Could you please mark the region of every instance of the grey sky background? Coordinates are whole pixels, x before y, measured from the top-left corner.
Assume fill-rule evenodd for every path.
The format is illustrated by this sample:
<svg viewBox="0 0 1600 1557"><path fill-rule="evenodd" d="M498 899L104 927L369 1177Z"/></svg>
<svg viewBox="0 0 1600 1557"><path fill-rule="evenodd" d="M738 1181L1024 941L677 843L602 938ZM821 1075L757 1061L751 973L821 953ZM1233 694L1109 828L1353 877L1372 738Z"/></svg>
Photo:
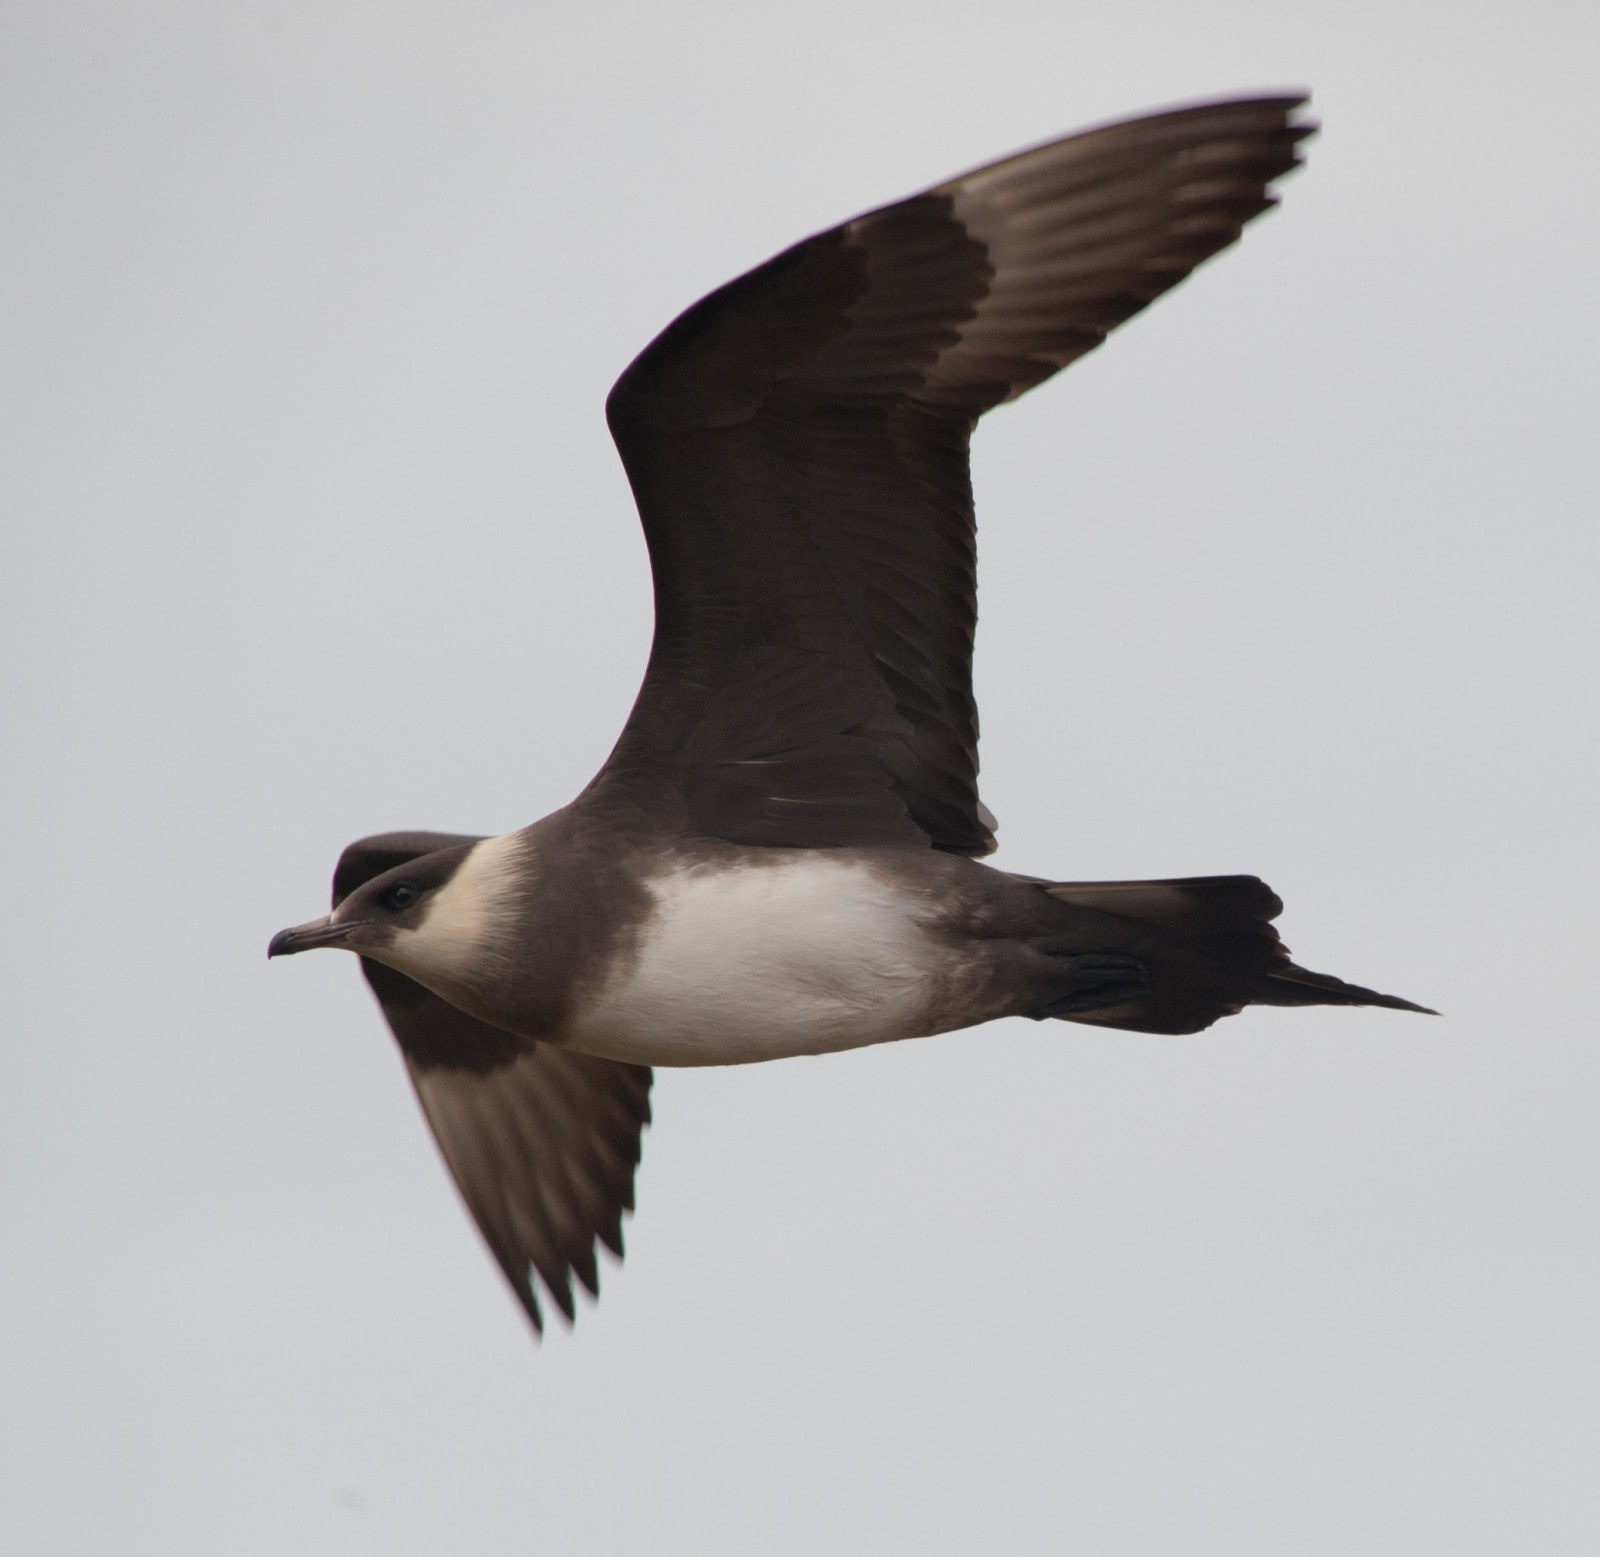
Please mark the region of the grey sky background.
<svg viewBox="0 0 1600 1557"><path fill-rule="evenodd" d="M16 1553L1296 1553L1592 1553L1600 1542L1596 764L1594 6L1353 1L740 5L10 2L0 19L6 850L0 1090L0 1540ZM337 850L380 828L506 831L567 801L603 759L632 699L650 634L646 560L600 408L615 374L683 305L798 237L991 157L1097 120L1202 96L1307 83L1325 127L1276 215L1072 371L987 421L978 438L985 786L1010 868L1082 879L1257 871L1285 896L1284 935L1306 964L1442 1007L1446 1016L1258 1010L1184 1040L1019 1023L824 1060L660 1077L625 1269L607 1268L604 1301L536 1348L441 1169L383 1025L346 957L264 962L270 932L321 911Z"/></svg>

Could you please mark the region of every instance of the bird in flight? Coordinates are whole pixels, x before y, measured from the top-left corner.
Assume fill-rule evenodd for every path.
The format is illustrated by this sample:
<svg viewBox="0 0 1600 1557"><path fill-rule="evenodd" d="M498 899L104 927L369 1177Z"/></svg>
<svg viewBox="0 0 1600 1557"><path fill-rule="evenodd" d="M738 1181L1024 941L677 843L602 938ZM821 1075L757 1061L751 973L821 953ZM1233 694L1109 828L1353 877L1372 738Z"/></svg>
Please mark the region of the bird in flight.
<svg viewBox="0 0 1600 1557"><path fill-rule="evenodd" d="M1423 1007L1296 966L1271 927L1282 903L1254 876L1081 883L1014 875L978 862L994 848L994 820L977 796L977 720L970 675L975 619L975 525L967 449L976 420L1084 355L1273 205L1272 183L1298 164L1303 97L1232 100L1152 114L1084 132L985 166L805 240L699 301L668 326L624 372L607 401L608 420L636 498L654 573L655 632L643 685L616 746L592 783L567 808L503 837L394 832L353 843L336 864L332 913L274 936L269 956L333 946L355 952L392 1029L442 1153L483 1235L535 1327L543 1329L539 1285L571 1321L574 1280L597 1293L597 1243L620 1255L654 1066L725 1065L847 1049L1024 1016L1153 1033L1193 1033L1249 1004Z"/></svg>

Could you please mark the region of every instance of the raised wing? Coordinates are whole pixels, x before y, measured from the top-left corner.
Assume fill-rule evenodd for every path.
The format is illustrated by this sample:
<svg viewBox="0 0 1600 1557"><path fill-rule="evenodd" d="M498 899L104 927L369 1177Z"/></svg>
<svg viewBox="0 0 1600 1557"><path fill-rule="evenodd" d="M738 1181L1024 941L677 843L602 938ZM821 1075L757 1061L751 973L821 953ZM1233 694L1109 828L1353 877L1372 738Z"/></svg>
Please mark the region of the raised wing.
<svg viewBox="0 0 1600 1557"><path fill-rule="evenodd" d="M607 403L611 429L635 492L653 564L657 622L648 672L625 732L588 796L673 817L691 830L743 844L813 846L914 842L973 856L993 849L993 823L977 797L977 719L969 680L975 612L974 519L966 453L976 418L1096 347L1109 331L1238 237L1244 224L1274 202L1267 186L1297 163L1299 97L1203 105L1116 124L1019 154L808 239L699 302L670 325L623 374Z"/></svg>
<svg viewBox="0 0 1600 1557"><path fill-rule="evenodd" d="M650 1117L651 1069L588 1056L519 1038L481 1023L393 969L363 957L361 965L405 1057L419 1100L455 1182L485 1239L537 1331L543 1322L534 1273L569 1321L574 1317L573 1275L594 1295L598 1295L597 1242L622 1257L622 1215L634 1207L634 1174L641 1157L641 1134ZM344 851L335 873L333 905L375 875L428 852L474 841L471 837L401 832L362 840Z"/></svg>

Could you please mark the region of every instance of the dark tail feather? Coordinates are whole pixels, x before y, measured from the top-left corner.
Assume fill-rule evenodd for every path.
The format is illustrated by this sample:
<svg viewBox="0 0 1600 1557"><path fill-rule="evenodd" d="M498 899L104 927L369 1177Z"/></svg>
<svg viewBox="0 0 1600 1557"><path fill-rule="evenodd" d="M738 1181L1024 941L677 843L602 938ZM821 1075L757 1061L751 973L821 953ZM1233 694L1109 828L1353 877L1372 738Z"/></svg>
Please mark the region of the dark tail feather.
<svg viewBox="0 0 1600 1557"><path fill-rule="evenodd" d="M1396 996L1385 994L1326 975L1300 968L1292 962L1267 980L1269 988L1254 996L1254 1003L1288 1006L1323 1005L1375 1006L1428 1014L1439 1014L1432 1009Z"/></svg>
<svg viewBox="0 0 1600 1557"><path fill-rule="evenodd" d="M1118 1006L1074 1015L1073 1021L1137 1031L1179 1033L1198 1031L1248 1005L1366 1005L1434 1014L1426 1007L1296 966L1270 923L1282 910L1282 902L1266 884L1251 875L1136 882L1043 883L1046 891L1062 902L1122 919L1157 932L1138 948L1150 965L1151 986L1147 994Z"/></svg>

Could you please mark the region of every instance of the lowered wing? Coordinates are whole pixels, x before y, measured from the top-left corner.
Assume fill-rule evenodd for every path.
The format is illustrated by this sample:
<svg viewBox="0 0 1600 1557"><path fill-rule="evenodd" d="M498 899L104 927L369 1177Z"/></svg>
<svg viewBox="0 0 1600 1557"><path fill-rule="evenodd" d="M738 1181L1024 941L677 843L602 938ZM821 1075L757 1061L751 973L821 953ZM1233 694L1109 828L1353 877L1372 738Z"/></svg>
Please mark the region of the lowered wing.
<svg viewBox="0 0 1600 1557"><path fill-rule="evenodd" d="M362 969L401 1048L417 1095L446 1163L481 1232L537 1331L544 1325L534 1274L570 1322L574 1315L573 1276L593 1295L598 1293L597 1243L622 1257L622 1216L632 1210L643 1128L650 1120L651 1069L589 1056L513 1036L474 1019L392 968L362 957ZM401 832L362 840L344 851L335 873L333 907L372 877L420 855L476 840L468 837Z"/></svg>

